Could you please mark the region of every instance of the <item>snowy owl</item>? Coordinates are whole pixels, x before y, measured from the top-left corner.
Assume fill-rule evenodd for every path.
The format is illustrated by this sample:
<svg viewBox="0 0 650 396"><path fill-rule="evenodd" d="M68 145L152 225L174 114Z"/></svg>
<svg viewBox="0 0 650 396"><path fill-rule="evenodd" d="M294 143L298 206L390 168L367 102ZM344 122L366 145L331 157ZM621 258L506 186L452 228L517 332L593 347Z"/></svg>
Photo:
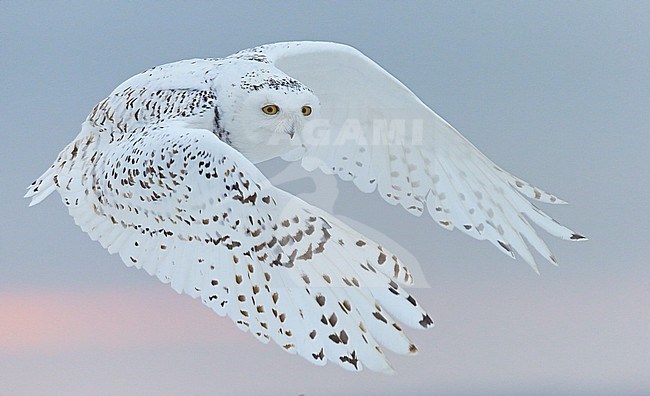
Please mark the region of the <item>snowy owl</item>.
<svg viewBox="0 0 650 396"><path fill-rule="evenodd" d="M525 197L550 204L563 201L515 177L494 164L399 81L359 51L346 45L324 42L287 42L260 46L223 58L186 60L155 67L127 80L91 110L77 137L61 151L53 165L27 189L33 206L57 190L77 225L111 253L118 253L125 264L143 269L178 291L196 298L266 344L272 339L285 350L320 366L332 361L349 370L392 371L383 349L402 354L416 354L417 348L402 331L401 323L418 328L433 327L432 319L403 287L414 281L408 269L395 255L327 213L272 185L254 164L275 157L299 161L306 170L318 169L354 183L363 193L377 191L383 199L417 216L427 212L436 223L449 230L456 228L477 239L490 241L500 250L514 258L515 252L536 269L529 245L554 264L556 259L532 227L531 222L557 237L573 241L585 238L552 220Z"/></svg>

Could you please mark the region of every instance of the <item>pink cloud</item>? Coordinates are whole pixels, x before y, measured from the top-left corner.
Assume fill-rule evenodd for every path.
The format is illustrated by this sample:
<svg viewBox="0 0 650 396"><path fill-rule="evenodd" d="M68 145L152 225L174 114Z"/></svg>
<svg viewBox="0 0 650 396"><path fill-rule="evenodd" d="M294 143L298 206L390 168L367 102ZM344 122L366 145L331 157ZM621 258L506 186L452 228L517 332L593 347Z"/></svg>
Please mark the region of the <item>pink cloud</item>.
<svg viewBox="0 0 650 396"><path fill-rule="evenodd" d="M194 301L186 296L179 296L164 287L153 287L137 290L62 291L54 290L1 292L0 297L0 353L49 352L90 348L125 348L140 346L230 342L242 340L248 337L235 327L229 319L219 317L198 301Z"/></svg>

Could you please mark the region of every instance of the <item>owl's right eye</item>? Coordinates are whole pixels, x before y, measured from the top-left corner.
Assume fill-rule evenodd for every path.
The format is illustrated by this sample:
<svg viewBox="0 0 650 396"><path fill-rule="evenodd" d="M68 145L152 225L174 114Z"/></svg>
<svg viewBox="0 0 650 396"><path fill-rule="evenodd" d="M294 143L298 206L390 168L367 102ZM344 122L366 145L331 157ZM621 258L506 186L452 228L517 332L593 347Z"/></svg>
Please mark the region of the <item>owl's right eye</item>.
<svg viewBox="0 0 650 396"><path fill-rule="evenodd" d="M276 105L270 104L262 107L262 110L265 114L270 115L274 115L278 113L279 111L279 107Z"/></svg>

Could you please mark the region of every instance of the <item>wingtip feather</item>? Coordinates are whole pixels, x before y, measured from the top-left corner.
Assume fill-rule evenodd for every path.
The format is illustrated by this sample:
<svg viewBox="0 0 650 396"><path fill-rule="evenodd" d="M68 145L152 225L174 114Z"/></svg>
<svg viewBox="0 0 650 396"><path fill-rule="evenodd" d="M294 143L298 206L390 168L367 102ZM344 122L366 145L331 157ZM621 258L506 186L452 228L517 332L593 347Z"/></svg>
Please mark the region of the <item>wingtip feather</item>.
<svg viewBox="0 0 650 396"><path fill-rule="evenodd" d="M573 232L569 239L575 241L585 241L589 240L588 238L581 234Z"/></svg>

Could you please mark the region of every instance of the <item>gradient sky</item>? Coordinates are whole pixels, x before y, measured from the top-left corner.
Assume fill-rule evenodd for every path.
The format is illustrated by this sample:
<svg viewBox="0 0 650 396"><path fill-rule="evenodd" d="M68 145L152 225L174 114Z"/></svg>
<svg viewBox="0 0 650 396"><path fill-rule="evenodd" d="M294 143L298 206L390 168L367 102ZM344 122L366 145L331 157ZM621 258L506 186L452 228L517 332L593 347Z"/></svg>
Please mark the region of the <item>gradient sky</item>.
<svg viewBox="0 0 650 396"><path fill-rule="evenodd" d="M650 2L371 2L218 4L211 2L34 2L0 1L0 133L2 137L0 208L3 215L0 233L0 394L115 394L162 395L261 394L315 395L336 393L381 394L547 393L598 394L650 393L650 272L648 268L650 172ZM417 271L415 294L437 322L434 330L409 332L421 351L416 357L390 356L399 374L349 373L336 366L316 367L271 345L263 345L191 298L179 295L141 271L127 268L78 229L56 196L29 210L23 189L52 163L60 149L74 138L89 110L123 80L151 66L185 58L225 56L240 49L268 42L309 39L343 42L355 46L390 71L503 168L571 202L567 206L542 207L560 221L591 238L587 243L571 243L544 236L560 262L559 269L539 260L541 276L537 276L522 260L512 261L489 244L437 227L430 218L416 218L348 184L274 161L262 168L275 182L334 213L403 256Z"/></svg>

